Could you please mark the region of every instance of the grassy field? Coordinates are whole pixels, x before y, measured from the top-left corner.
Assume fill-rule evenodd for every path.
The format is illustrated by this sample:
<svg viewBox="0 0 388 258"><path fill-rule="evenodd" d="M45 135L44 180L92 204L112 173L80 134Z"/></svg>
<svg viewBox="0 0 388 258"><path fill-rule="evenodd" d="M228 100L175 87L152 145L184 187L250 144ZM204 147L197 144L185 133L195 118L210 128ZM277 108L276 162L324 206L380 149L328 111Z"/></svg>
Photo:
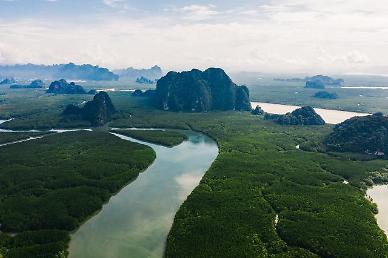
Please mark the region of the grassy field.
<svg viewBox="0 0 388 258"><path fill-rule="evenodd" d="M372 204L364 197L366 186L372 183L370 176L388 166L388 162L380 160L366 161L352 161L345 157L313 152L306 152L296 149L297 145L318 139L330 132L331 126L313 127L281 126L246 113L233 112L198 114L173 113L156 111L146 112L134 111L132 119L122 119L114 122L113 126L151 126L185 128L190 128L201 131L216 139L220 147L220 155L197 187L177 213L174 224L167 241L166 257L386 257L388 253L388 244L386 236L377 225L374 215L377 211L376 206ZM344 180L348 180L351 184L343 184Z"/></svg>
<svg viewBox="0 0 388 258"><path fill-rule="evenodd" d="M2 147L0 154L0 220L1 224L0 243L0 253L6 257L32 258L37 257L59 257L64 255L69 241L69 233L77 228L83 222L101 208L104 203L108 201L111 196L137 177L139 173L149 166L155 158L155 154L151 148L122 140L108 133L100 132L87 132L83 131L53 135L37 140L32 144L28 142ZM14 237L6 233L18 233Z"/></svg>
<svg viewBox="0 0 388 258"><path fill-rule="evenodd" d="M168 147L172 147L176 146L180 144L187 139L187 136L181 133L172 131L152 130L153 131L135 130L114 130L113 132L120 134L140 140Z"/></svg>

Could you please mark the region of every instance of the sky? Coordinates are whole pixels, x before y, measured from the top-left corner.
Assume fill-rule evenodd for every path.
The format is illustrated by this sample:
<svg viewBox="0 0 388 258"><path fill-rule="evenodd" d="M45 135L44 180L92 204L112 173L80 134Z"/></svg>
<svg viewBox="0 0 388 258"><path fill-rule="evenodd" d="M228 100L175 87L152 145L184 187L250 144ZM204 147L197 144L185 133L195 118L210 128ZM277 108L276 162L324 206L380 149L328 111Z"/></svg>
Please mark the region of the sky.
<svg viewBox="0 0 388 258"><path fill-rule="evenodd" d="M195 68L220 67L232 72L244 71L268 73L300 73L307 74L316 73L343 74L347 73L388 74L388 2L381 0L240 0L199 0L195 1L173 0L30 0L0 0L0 64L32 63L47 64L72 62L79 63L89 63L113 69L132 66L140 68L160 65L166 70L185 70Z"/></svg>

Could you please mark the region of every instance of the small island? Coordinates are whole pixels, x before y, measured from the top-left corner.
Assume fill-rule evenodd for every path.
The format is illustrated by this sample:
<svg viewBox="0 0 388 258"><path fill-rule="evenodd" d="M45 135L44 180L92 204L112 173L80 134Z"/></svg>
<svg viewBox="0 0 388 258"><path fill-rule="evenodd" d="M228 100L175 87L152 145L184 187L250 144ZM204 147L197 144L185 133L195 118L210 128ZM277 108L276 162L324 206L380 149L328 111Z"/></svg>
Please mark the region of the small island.
<svg viewBox="0 0 388 258"><path fill-rule="evenodd" d="M136 79L136 83L141 84L152 85L156 82L154 81L149 79L143 76L140 77Z"/></svg>
<svg viewBox="0 0 388 258"><path fill-rule="evenodd" d="M44 82L41 80L34 80L29 84L25 85L21 84L15 84L10 86L11 89L35 89L44 88Z"/></svg>
<svg viewBox="0 0 388 258"><path fill-rule="evenodd" d="M265 119L267 120L271 120L279 124L284 125L325 125L325 122L320 115L316 113L316 112L312 107L308 106L306 106L298 109L290 113L283 115L270 114L266 113L265 115Z"/></svg>
<svg viewBox="0 0 388 258"><path fill-rule="evenodd" d="M382 113L377 113L372 115L363 117L355 117L335 126L332 133L324 140L324 144L329 151L361 153L371 155L382 158L386 158L388 153L388 117L383 115Z"/></svg>
<svg viewBox="0 0 388 258"><path fill-rule="evenodd" d="M160 109L172 111L205 112L216 110L225 111L230 110L251 111L251 106L249 98L249 89L245 86L237 86L223 70L219 68L210 68L203 72L196 69L180 73L176 72L170 72L165 76L158 80L155 95L156 106Z"/></svg>
<svg viewBox="0 0 388 258"><path fill-rule="evenodd" d="M171 148L180 144L184 141L187 140L187 136L184 134L175 131L153 130L114 130L112 132L126 136L131 137L138 140L153 143L159 145L160 145Z"/></svg>
<svg viewBox="0 0 388 258"><path fill-rule="evenodd" d="M0 81L0 85L5 85L17 83L15 82L17 81L13 78L6 78Z"/></svg>
<svg viewBox="0 0 388 258"><path fill-rule="evenodd" d="M335 79L328 76L321 75L317 75L307 79L305 86L305 88L324 89L328 86L331 87L339 87L343 85L344 81L343 79Z"/></svg>
<svg viewBox="0 0 388 258"><path fill-rule="evenodd" d="M95 95L93 100L88 102L81 108L77 106L73 105L68 105L62 114L65 120L80 120L89 121L92 126L101 126L112 120L111 119L113 114L117 112L109 96L106 92L100 92Z"/></svg>
<svg viewBox="0 0 388 258"><path fill-rule="evenodd" d="M327 99L331 100L339 98L337 97L339 96L335 93L331 93L326 91L318 91L320 92L316 92L313 96L315 98L323 99Z"/></svg>
<svg viewBox="0 0 388 258"><path fill-rule="evenodd" d="M48 91L47 89L47 93L56 94L87 94L87 93L83 87L79 85L77 85L73 82L68 83L66 80L62 79L61 80L52 82L50 85Z"/></svg>

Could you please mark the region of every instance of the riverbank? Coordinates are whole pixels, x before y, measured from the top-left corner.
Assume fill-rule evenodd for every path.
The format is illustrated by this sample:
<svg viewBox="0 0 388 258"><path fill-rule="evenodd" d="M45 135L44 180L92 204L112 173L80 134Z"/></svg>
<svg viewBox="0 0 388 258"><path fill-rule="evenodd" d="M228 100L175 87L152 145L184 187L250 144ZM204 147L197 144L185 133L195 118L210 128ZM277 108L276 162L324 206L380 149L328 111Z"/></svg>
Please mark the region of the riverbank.
<svg viewBox="0 0 388 258"><path fill-rule="evenodd" d="M70 258L107 257L111 256L118 257L163 257L165 242L176 212L181 204L197 185L218 154L218 148L214 141L199 133L184 131L179 131L187 134L188 140L173 148L169 148L136 140L119 134L114 134L124 140L132 141L152 147L156 153L156 161L134 181L123 189L107 203L97 215L86 222L72 237L69 248Z"/></svg>

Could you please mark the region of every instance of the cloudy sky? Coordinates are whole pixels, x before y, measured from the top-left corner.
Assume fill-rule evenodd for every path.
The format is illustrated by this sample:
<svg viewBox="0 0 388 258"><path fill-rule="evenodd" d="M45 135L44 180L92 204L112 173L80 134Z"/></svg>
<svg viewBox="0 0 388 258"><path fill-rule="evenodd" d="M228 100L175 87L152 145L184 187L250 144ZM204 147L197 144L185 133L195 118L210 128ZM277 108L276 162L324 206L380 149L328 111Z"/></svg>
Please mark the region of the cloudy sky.
<svg viewBox="0 0 388 258"><path fill-rule="evenodd" d="M222 67L230 71L249 71L285 73L388 73L388 4L383 0L245 0L200 0L194 1L172 0L21 0L0 0L0 64L28 63L49 64L71 62L96 64L112 68L118 68L130 66L147 67L157 64L166 69L182 70L196 67L201 69L212 66Z"/></svg>

